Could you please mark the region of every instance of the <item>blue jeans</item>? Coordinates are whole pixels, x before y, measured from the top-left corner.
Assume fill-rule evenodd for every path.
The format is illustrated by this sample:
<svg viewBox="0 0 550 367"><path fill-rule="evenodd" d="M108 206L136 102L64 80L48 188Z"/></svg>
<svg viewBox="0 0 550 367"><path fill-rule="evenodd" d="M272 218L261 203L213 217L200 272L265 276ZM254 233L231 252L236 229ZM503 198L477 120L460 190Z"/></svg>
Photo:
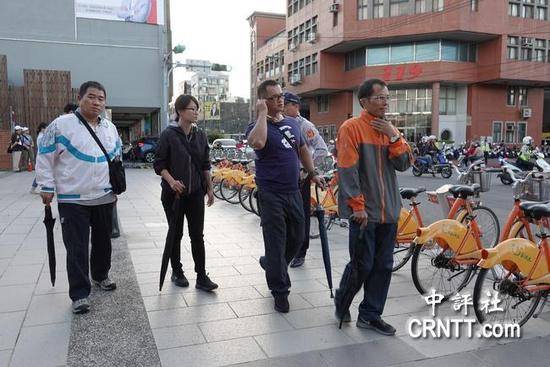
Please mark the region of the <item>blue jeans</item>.
<svg viewBox="0 0 550 367"><path fill-rule="evenodd" d="M361 274L361 278L364 279L363 287L364 289L364 298L359 307L359 316L365 321L370 321L379 319L383 312L391 279L393 264L393 254L394 246L397 230L397 224L393 223L389 224L384 224L368 222L362 241L359 244L360 225L350 220L349 235L349 246L350 258L352 258L357 250L356 246L360 244L364 247L363 255L359 262ZM352 267L350 262L346 267L340 283L340 287L336 292L336 298L340 298L339 289L346 289L346 283L349 278Z"/></svg>

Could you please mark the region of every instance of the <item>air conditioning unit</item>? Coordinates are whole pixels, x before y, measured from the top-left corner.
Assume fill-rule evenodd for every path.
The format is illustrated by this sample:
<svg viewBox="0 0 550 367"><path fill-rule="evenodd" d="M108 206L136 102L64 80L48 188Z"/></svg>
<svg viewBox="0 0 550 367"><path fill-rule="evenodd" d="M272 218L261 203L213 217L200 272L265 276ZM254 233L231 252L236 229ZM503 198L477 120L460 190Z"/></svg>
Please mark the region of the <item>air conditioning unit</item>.
<svg viewBox="0 0 550 367"><path fill-rule="evenodd" d="M525 47L532 47L533 45L533 40L530 38L524 38L522 41L522 46Z"/></svg>
<svg viewBox="0 0 550 367"><path fill-rule="evenodd" d="M522 118L528 118L532 117L532 109L530 108L522 108L521 113Z"/></svg>
<svg viewBox="0 0 550 367"><path fill-rule="evenodd" d="M333 13L337 13L339 10L339 5L338 3L334 3L332 4L331 4L329 8L329 12Z"/></svg>
<svg viewBox="0 0 550 367"><path fill-rule="evenodd" d="M310 43L315 43L317 39L317 33L315 32L309 32L307 38L307 42Z"/></svg>
<svg viewBox="0 0 550 367"><path fill-rule="evenodd" d="M292 52L296 51L298 46L297 45L296 43L292 42L291 42L289 46L289 51L293 51Z"/></svg>
<svg viewBox="0 0 550 367"><path fill-rule="evenodd" d="M293 85L301 84L302 80L302 75L299 73L295 73L291 75L290 80L290 84Z"/></svg>

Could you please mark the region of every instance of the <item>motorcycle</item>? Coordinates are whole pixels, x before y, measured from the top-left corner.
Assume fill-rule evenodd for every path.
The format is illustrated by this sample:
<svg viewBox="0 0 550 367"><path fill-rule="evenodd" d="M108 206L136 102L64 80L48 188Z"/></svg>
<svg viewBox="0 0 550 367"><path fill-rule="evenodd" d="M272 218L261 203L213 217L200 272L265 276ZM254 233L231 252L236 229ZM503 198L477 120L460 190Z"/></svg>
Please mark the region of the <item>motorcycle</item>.
<svg viewBox="0 0 550 367"><path fill-rule="evenodd" d="M501 167L505 167L508 168L498 175L501 181L505 185L510 185L514 182L507 170L512 171L517 178L523 179L529 171L524 171L504 158L500 159ZM550 173L550 163L546 162L544 154L540 152L535 153L536 158L535 163L535 167L539 172Z"/></svg>
<svg viewBox="0 0 550 367"><path fill-rule="evenodd" d="M452 175L452 170L451 165L444 154L441 150L437 152L431 164L426 157L416 157L415 161L413 165L412 172L415 177L419 177L423 174L432 174L435 178L435 174L439 173L444 178L450 178Z"/></svg>

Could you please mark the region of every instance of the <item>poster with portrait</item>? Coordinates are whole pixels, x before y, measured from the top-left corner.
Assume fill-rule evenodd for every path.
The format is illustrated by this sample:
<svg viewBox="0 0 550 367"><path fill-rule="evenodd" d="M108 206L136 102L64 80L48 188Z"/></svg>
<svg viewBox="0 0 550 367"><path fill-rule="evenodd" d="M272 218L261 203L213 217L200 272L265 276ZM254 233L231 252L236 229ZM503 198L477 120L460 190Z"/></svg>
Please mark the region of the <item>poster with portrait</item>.
<svg viewBox="0 0 550 367"><path fill-rule="evenodd" d="M75 16L78 18L85 18L120 21L164 25L164 0L75 0Z"/></svg>
<svg viewBox="0 0 550 367"><path fill-rule="evenodd" d="M207 120L220 120L221 111L220 110L220 102L216 101L206 101L204 104L204 119Z"/></svg>

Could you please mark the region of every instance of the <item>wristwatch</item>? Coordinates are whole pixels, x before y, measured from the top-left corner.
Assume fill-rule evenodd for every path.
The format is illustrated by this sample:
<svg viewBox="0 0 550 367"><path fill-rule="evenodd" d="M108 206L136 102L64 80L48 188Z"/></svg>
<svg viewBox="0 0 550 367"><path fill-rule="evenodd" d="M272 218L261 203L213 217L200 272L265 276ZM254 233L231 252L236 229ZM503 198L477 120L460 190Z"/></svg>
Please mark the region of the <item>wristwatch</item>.
<svg viewBox="0 0 550 367"><path fill-rule="evenodd" d="M390 138L390 143L392 144L396 142L400 139L400 135L396 135Z"/></svg>

